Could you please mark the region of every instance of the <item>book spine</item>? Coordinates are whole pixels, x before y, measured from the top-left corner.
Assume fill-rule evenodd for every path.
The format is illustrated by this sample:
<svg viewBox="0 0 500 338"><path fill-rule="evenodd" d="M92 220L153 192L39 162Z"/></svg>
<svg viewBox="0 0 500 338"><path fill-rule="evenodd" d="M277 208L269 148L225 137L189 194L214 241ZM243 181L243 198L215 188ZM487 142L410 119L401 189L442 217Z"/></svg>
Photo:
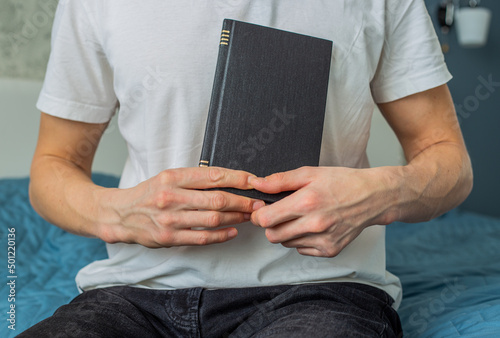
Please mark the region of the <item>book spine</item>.
<svg viewBox="0 0 500 338"><path fill-rule="evenodd" d="M199 167L207 167L211 165L215 150L219 123L222 107L222 103L224 96L225 83L228 66L228 62L230 55L232 35L234 24L234 20L225 19L223 23L220 42L213 87L211 100L210 102L206 127L202 151L199 163Z"/></svg>

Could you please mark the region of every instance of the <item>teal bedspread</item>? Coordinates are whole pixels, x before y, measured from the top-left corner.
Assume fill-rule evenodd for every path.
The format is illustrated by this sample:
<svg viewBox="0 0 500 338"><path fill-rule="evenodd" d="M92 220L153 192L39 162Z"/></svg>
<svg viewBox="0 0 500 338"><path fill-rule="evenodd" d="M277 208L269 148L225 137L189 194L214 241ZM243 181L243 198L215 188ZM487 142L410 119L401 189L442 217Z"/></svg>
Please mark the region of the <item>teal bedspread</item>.
<svg viewBox="0 0 500 338"><path fill-rule="evenodd" d="M500 219L454 210L430 222L415 224L393 224L388 227L386 239L387 269L400 277L403 285L403 300L399 310L406 337L500 337Z"/></svg>
<svg viewBox="0 0 500 338"><path fill-rule="evenodd" d="M84 266L94 260L105 258L107 254L105 246L100 240L80 237L66 232L44 221L30 206L28 194L29 179L16 179L0 180L0 232L1 236L0 257L0 337L13 337L39 321L51 315L57 308L73 299L78 293L74 280L76 273ZM10 273L8 266L8 239L9 229L15 229L15 274ZM106 186L115 186L119 183L116 177L101 175L94 175L93 179L98 184ZM11 326L9 310L11 305L15 305L15 327ZM14 297L15 301L9 302L11 287L8 282L15 281ZM15 278L9 278L12 274Z"/></svg>
<svg viewBox="0 0 500 338"><path fill-rule="evenodd" d="M387 227L387 269L400 277L404 288L404 297L399 311L406 337L500 337L500 220L471 213L453 211L431 222L415 224L393 224ZM105 245L99 240L75 236L45 222L31 208L28 198L28 179L0 179L0 337L13 337L32 325L52 314L59 306L68 302L79 293L74 282L74 277L79 269L94 260L106 257ZM105 186L117 186L118 178L97 173L93 178L96 183Z"/></svg>

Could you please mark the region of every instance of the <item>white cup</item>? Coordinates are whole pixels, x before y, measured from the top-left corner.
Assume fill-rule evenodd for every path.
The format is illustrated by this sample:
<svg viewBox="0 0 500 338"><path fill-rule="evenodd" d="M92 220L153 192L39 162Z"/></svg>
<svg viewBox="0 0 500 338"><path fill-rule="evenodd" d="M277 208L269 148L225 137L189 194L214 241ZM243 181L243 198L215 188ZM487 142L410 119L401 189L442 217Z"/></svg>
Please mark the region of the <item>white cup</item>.
<svg viewBox="0 0 500 338"><path fill-rule="evenodd" d="M462 47L476 48L484 46L486 44L491 20L491 10L481 7L470 8L467 7L459 9L456 13L456 19L457 35L459 43Z"/></svg>

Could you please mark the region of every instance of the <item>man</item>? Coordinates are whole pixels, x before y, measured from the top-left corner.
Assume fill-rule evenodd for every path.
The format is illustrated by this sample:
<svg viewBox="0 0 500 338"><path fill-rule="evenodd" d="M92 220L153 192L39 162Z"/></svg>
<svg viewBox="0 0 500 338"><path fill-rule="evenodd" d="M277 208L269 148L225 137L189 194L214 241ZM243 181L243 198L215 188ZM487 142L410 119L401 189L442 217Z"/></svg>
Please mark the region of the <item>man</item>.
<svg viewBox="0 0 500 338"><path fill-rule="evenodd" d="M472 188L471 168L446 82L450 79L430 20L422 0L402 1L397 0L308 2L251 1L181 2L152 0L144 2L88 0L60 2L54 25L52 51L46 79L38 104L42 113L39 139L32 166L30 193L34 208L49 221L73 233L100 238L108 243L109 259L92 263L79 272L76 283L84 293L46 320L25 332L25 336L195 336L397 336L402 333L396 311L401 299L400 281L385 270L384 226L396 221L415 222L431 219L460 204ZM218 168L197 168L210 96L222 18L227 17L329 39L334 43L320 167L303 168L258 179L249 173ZM100 138L118 105L120 128L130 151L118 190L95 186L90 179L92 161ZM408 162L406 166L369 168L365 150L375 101L401 142ZM253 188L270 193L297 189L295 193L273 205L223 192L201 190L215 187Z"/></svg>

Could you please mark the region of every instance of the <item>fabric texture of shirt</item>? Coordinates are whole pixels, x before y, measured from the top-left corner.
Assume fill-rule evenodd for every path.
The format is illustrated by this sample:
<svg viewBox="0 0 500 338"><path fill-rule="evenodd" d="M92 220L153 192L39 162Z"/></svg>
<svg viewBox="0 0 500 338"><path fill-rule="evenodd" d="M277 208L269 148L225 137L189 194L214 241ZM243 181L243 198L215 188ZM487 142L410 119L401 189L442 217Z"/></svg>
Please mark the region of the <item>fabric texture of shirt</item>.
<svg viewBox="0 0 500 338"><path fill-rule="evenodd" d="M121 179L120 188L129 188L170 168L198 166L217 59L221 26L224 17L333 40L333 50L320 165L369 168L366 152L372 114L376 103L388 102L444 84L451 78L423 0L360 0L306 1L252 0L182 1L60 0L54 24L51 55L45 81L37 106L42 111L57 117L91 123L103 123L109 121L119 106L118 125L128 147L129 154ZM341 281L365 283L383 289L400 304L401 288L399 279L385 270L385 227L369 226L335 258L322 258L303 256L293 249L270 243L261 229L248 223L238 225L239 237L225 243L201 247L181 247L154 249L132 244L107 244L109 258L92 263L80 271L76 278L79 288L84 290L115 285L134 285L147 288L174 289L193 287L220 288Z"/></svg>

